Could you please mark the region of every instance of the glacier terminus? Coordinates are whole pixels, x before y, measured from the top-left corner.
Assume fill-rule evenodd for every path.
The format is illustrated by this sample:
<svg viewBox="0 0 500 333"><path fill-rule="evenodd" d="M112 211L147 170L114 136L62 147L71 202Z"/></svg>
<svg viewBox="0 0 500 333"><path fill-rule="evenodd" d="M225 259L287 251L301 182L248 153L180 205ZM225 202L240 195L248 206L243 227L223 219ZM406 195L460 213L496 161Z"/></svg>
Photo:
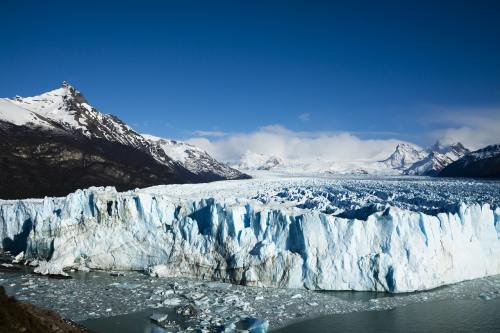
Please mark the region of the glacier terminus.
<svg viewBox="0 0 500 333"><path fill-rule="evenodd" d="M159 277L186 277L222 281L251 286L335 290L380 291L397 293L431 289L456 282L500 274L500 186L497 182L473 180L455 180L409 177L292 177L257 173L253 179L226 181L204 184L164 185L118 193L113 187L95 187L74 192L65 197L0 201L0 234L3 250L18 254L41 274L64 274L69 270L140 270Z"/></svg>

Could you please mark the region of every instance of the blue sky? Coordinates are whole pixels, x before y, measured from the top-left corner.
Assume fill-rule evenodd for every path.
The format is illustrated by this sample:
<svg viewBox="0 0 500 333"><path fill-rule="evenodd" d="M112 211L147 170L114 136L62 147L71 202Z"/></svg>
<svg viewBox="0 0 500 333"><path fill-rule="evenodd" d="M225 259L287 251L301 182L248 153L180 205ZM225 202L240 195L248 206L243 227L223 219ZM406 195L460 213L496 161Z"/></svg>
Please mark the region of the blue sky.
<svg viewBox="0 0 500 333"><path fill-rule="evenodd" d="M101 111L117 115L141 131L168 137L187 139L199 134L252 133L267 125L279 125L295 133L347 132L363 139L400 139L427 145L444 131L467 127L466 119L481 123L498 120L500 100L500 2L496 1L217 1L168 1L161 5L158 1L117 2L91 1L2 1L0 65L0 95L7 97L16 95L29 96L58 87L65 79L83 92L89 101Z"/></svg>

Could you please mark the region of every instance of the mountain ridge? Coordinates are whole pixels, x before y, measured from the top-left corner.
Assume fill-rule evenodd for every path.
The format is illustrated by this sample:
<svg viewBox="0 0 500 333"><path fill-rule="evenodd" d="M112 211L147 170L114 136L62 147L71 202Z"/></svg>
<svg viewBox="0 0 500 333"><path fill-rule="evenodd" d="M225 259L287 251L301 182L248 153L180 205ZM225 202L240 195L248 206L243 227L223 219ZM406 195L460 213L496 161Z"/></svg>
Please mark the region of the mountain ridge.
<svg viewBox="0 0 500 333"><path fill-rule="evenodd" d="M442 177L463 177L486 178L500 178L500 144L493 144L495 145L490 145L475 151L473 151L445 167L438 175Z"/></svg>
<svg viewBox="0 0 500 333"><path fill-rule="evenodd" d="M198 155L191 153L190 166L169 156L166 151L146 137L138 133L116 116L102 113L90 105L82 94L66 82L59 88L33 97L21 97L17 96L13 99L0 98L0 162L2 169L0 176L0 198L20 198L65 195L78 188L93 186L114 186L121 190L164 184L205 182L218 180L247 178L250 177L216 160L200 149L192 146L182 145L187 150L197 151ZM196 168L198 162L200 167Z"/></svg>

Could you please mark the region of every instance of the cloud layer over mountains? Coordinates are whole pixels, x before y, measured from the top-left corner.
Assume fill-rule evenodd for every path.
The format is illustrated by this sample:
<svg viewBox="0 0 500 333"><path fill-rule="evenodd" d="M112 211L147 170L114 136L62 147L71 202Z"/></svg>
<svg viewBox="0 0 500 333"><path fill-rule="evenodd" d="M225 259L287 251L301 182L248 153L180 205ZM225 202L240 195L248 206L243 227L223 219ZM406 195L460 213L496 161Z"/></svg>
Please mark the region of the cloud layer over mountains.
<svg viewBox="0 0 500 333"><path fill-rule="evenodd" d="M264 126L253 132L247 133L235 133L220 137L199 137L188 140L191 144L199 146L220 159L227 161L236 161L247 151L276 156L284 159L319 160L331 161L377 160L386 158L394 149L396 145L403 141L394 139L384 140L365 140L347 132L300 132L291 130L279 125Z"/></svg>

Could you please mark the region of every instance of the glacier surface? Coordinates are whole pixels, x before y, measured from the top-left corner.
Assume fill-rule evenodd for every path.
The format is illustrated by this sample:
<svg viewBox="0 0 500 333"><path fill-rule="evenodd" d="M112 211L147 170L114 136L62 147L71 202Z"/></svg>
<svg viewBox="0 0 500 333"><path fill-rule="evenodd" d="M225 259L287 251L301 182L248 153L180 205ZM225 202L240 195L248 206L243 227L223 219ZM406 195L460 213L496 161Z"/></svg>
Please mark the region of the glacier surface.
<svg viewBox="0 0 500 333"><path fill-rule="evenodd" d="M500 209L498 205L499 183L469 183L470 192L463 195L464 183L436 181L435 189L454 189L437 200L425 182L408 180L404 182L385 180L364 180L287 178L228 181L209 184L157 186L151 188L120 193L113 188L93 188L77 191L63 198L53 198L0 201L0 235L3 249L13 252L24 251L26 260L37 267L37 272L54 274L70 268L78 269L145 270L154 276L185 277L222 280L238 284L271 287L302 288L317 290L365 290L399 292L430 289L438 286L500 273ZM490 193L480 200L474 195L483 191ZM334 210L322 210L324 199ZM430 208L419 212L418 202ZM361 211L365 213L358 216L347 214ZM442 209L430 209L441 204Z"/></svg>

